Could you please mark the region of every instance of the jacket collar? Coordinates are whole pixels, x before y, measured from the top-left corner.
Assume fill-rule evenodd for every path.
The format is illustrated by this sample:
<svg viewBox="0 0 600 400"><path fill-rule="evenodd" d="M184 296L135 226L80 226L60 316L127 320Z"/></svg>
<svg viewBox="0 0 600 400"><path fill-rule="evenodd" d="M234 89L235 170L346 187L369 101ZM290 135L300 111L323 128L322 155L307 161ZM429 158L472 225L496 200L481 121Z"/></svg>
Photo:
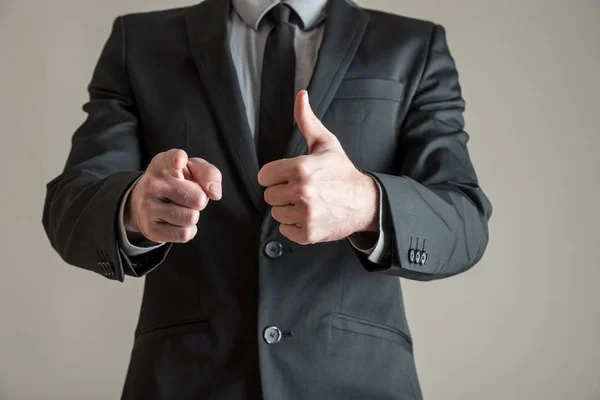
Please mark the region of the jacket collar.
<svg viewBox="0 0 600 400"><path fill-rule="evenodd" d="M298 15L302 23L302 30L310 30L317 26L325 17L327 4L328 0L287 0L283 1L277 0L232 0L232 5L234 9L245 23L253 29L258 30L263 17L274 7L280 3L284 3L290 6Z"/></svg>
<svg viewBox="0 0 600 400"><path fill-rule="evenodd" d="M207 0L188 10L185 15L186 26L192 54L208 101L212 104L214 115L224 142L232 158L233 163L251 200L258 211L263 214L267 209L263 196L263 189L259 184L257 178L259 167L254 142L247 121L244 104L229 47L227 36L227 26L233 0ZM321 119L327 110L356 53L368 25L369 17L367 13L349 0L328 0L326 12L328 16L323 35L323 40L316 65L308 88L313 108L317 117ZM307 144L296 125L286 153L289 159L306 153Z"/></svg>

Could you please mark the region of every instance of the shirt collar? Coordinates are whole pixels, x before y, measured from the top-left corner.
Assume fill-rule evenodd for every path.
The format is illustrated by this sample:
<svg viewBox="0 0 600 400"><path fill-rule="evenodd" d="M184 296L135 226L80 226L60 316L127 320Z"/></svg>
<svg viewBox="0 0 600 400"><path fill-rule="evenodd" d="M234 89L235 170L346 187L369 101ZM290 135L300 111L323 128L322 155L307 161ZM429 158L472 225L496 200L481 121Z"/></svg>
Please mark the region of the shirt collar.
<svg viewBox="0 0 600 400"><path fill-rule="evenodd" d="M263 17L274 7L281 2L289 5L298 15L302 22L304 30L310 30L313 28L325 18L326 10L327 0L287 0L283 1L277 0L232 0L232 4L235 10L248 26L257 31Z"/></svg>

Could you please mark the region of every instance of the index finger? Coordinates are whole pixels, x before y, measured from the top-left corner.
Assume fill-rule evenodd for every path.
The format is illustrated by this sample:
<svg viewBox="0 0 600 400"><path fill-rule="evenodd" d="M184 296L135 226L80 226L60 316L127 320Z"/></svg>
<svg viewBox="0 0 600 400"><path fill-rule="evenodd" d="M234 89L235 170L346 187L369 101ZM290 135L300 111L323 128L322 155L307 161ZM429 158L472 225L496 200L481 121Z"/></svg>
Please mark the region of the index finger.
<svg viewBox="0 0 600 400"><path fill-rule="evenodd" d="M188 162L188 157L186 152L182 150L178 149L170 149L163 155L162 160L162 168L170 175L176 178L181 179L185 179L187 162Z"/></svg>
<svg viewBox="0 0 600 400"><path fill-rule="evenodd" d="M188 166L192 179L202 187L212 200L220 200L222 196L222 175L219 169L205 160L198 158L191 158L188 162Z"/></svg>
<svg viewBox="0 0 600 400"><path fill-rule="evenodd" d="M276 160L265 165L259 172L258 177L258 181L261 186L266 187L301 179L307 177L310 173L310 156L301 156L296 158Z"/></svg>

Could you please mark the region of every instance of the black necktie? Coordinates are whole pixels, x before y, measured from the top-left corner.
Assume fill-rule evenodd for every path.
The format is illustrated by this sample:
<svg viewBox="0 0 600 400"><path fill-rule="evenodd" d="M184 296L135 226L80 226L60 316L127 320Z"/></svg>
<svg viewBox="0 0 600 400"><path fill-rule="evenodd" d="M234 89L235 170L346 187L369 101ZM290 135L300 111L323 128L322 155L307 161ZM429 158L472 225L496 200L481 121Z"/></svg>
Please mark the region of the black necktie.
<svg viewBox="0 0 600 400"><path fill-rule="evenodd" d="M290 15L292 11L287 5L279 4L269 11L268 16L275 26L268 36L265 49L261 81L259 121L259 128L257 144L257 156L261 167L267 163L283 157L294 126L294 101L295 71L294 28L290 21Z"/></svg>

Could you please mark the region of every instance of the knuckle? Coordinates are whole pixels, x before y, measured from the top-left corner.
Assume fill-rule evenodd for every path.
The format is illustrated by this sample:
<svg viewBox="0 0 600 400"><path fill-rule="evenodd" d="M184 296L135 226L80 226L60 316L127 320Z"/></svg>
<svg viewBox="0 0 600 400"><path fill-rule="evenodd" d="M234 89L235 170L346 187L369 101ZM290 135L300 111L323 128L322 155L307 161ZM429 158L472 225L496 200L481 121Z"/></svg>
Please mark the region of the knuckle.
<svg viewBox="0 0 600 400"><path fill-rule="evenodd" d="M182 222L187 226L192 226L197 224L199 220L199 212L195 210L191 210L189 211L184 213L183 217L182 218Z"/></svg>
<svg viewBox="0 0 600 400"><path fill-rule="evenodd" d="M192 214L192 220L191 224L194 225L198 224L198 223L200 219L200 212L198 211L194 211L190 214Z"/></svg>
<svg viewBox="0 0 600 400"><path fill-rule="evenodd" d="M177 229L174 233L175 239L177 242L184 243L188 241L189 241L189 239L187 235L187 231L185 229L181 228L179 229Z"/></svg>
<svg viewBox="0 0 600 400"><path fill-rule="evenodd" d="M183 228L178 230L178 238L182 243L186 243L192 240L195 236L195 229L193 228Z"/></svg>
<svg viewBox="0 0 600 400"><path fill-rule="evenodd" d="M157 233L157 235L161 240L159 241L166 242L179 243L180 241L179 239L176 231L172 231L168 229L163 225L165 224L157 224L159 223L155 224L156 228L155 229Z"/></svg>
<svg viewBox="0 0 600 400"><path fill-rule="evenodd" d="M182 234L178 231L169 231L167 232L169 233L165 232L165 241L169 242L178 243L182 243L183 241L181 235Z"/></svg>
<svg viewBox="0 0 600 400"><path fill-rule="evenodd" d="M171 176L168 169L162 168L159 173L156 174L157 177L156 180L167 182L171 182Z"/></svg>
<svg viewBox="0 0 600 400"><path fill-rule="evenodd" d="M168 212L171 218L177 223L183 224L185 226L191 226L197 224L199 212L193 210L189 210L179 206L171 206Z"/></svg>
<svg viewBox="0 0 600 400"><path fill-rule="evenodd" d="M178 198L182 199L182 205L184 205L197 210L200 210L202 206L202 199L206 196L203 191L199 188L195 190L185 186L178 185L175 189Z"/></svg>
<svg viewBox="0 0 600 400"><path fill-rule="evenodd" d="M190 201L190 205L194 210L199 211L205 208L207 204L208 200L208 198L204 191L199 190L199 191L193 194L190 194L189 201Z"/></svg>
<svg viewBox="0 0 600 400"><path fill-rule="evenodd" d="M176 221L178 222L183 220L184 215L182 211L179 207L172 204L168 207L168 213L172 220Z"/></svg>
<svg viewBox="0 0 600 400"><path fill-rule="evenodd" d="M280 224L279 226L279 230L280 234L289 239L290 239L285 230L285 229L284 225Z"/></svg>
<svg viewBox="0 0 600 400"><path fill-rule="evenodd" d="M307 184L302 184L297 187L296 192L297 197L301 200L307 202L312 199L315 195L315 191L313 187Z"/></svg>
<svg viewBox="0 0 600 400"><path fill-rule="evenodd" d="M184 186L178 185L176 186L175 187L175 192L177 196L181 198L185 201L188 201L190 198L190 194L189 189Z"/></svg>
<svg viewBox="0 0 600 400"><path fill-rule="evenodd" d="M169 241L170 238L166 237L166 236L162 231L158 223L149 223L145 229L140 229L142 234L147 238L152 241L158 242Z"/></svg>
<svg viewBox="0 0 600 400"><path fill-rule="evenodd" d="M301 177L308 177L310 174L310 168L307 161L301 160L300 161L299 161L293 166L293 170L295 174Z"/></svg>
<svg viewBox="0 0 600 400"><path fill-rule="evenodd" d="M272 198L272 192L271 188L267 188L264 192L264 200L269 204L271 204Z"/></svg>
<svg viewBox="0 0 600 400"><path fill-rule="evenodd" d="M271 216L274 218L272 219L278 220L278 212L276 207L272 207L274 208L271 208Z"/></svg>

